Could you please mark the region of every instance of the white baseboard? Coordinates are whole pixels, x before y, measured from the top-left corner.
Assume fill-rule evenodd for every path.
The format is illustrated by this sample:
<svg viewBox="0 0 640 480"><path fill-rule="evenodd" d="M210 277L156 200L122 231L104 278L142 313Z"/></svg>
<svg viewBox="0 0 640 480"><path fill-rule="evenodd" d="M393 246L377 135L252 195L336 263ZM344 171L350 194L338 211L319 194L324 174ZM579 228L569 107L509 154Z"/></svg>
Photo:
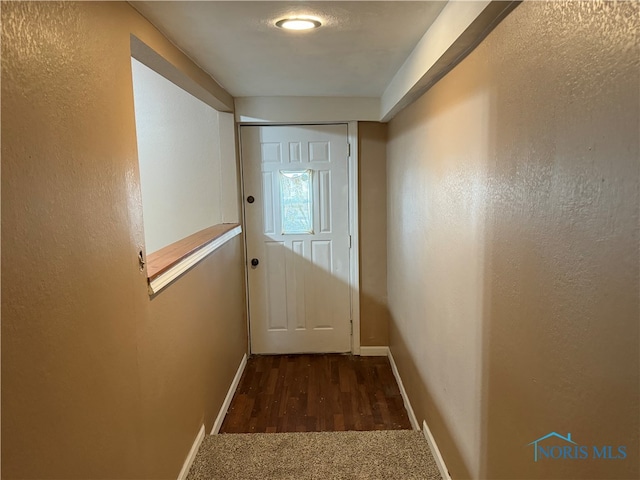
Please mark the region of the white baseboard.
<svg viewBox="0 0 640 480"><path fill-rule="evenodd" d="M238 385L242 376L242 375L247 363L247 355L245 354L242 359L239 366L235 376L228 391L224 401L221 407L218 415L214 423L211 433L213 435L218 433L221 427Z"/></svg>
<svg viewBox="0 0 640 480"><path fill-rule="evenodd" d="M420 430L419 424L408 397L393 357L389 348L387 347L371 347L374 348L386 348L388 352L388 356L391 367L399 388L406 409L409 417L410 422L414 430ZM441 454L433 436L428 427L426 421L423 421L422 430L433 455L443 480L451 480L451 477Z"/></svg>
<svg viewBox="0 0 640 480"><path fill-rule="evenodd" d="M360 356L380 356L389 357L389 346L360 346Z"/></svg>
<svg viewBox="0 0 640 480"><path fill-rule="evenodd" d="M185 460L182 468L178 476L178 480L186 480L187 476L195 458L201 444L204 438L205 434L205 425L203 424L200 429L188 454Z"/></svg>
<svg viewBox="0 0 640 480"><path fill-rule="evenodd" d="M406 409L413 429L418 431L420 430L420 426L414 412L406 392L390 349L388 349L388 356L393 373L398 385Z"/></svg>
<svg viewBox="0 0 640 480"><path fill-rule="evenodd" d="M439 470L443 480L451 480L451 477L441 454L433 436L430 431L427 425L426 421L423 421L423 434L427 441Z"/></svg>

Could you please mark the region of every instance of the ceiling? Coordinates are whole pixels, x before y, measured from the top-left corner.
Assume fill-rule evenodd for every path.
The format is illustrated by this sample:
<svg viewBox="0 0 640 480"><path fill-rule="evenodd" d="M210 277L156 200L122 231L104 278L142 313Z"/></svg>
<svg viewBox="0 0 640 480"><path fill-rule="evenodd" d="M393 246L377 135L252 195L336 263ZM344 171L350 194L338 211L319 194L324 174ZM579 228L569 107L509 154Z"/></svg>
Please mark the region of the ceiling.
<svg viewBox="0 0 640 480"><path fill-rule="evenodd" d="M324 1L135 1L129 2L235 97L252 96L327 96L380 97L392 78L445 5L446 1L358 1L346 2ZM274 27L275 21L287 16L304 14L319 17L324 24L320 29L304 32L289 32Z"/></svg>

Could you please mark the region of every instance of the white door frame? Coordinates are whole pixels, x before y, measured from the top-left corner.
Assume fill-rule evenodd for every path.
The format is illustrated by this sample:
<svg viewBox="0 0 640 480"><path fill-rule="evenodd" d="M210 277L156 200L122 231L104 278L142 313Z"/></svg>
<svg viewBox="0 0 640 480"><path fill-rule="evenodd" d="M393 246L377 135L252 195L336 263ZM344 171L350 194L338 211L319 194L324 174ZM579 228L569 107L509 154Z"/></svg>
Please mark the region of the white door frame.
<svg viewBox="0 0 640 480"><path fill-rule="evenodd" d="M241 131L241 126L258 126L291 125L295 126L343 124L347 124L347 139L350 146L348 160L349 205L348 206L349 232L351 239L351 247L349 251L349 277L351 320L352 324L351 351L354 355L360 355L360 303L359 292L360 288L359 267L359 219L358 215L359 205L358 174L358 121L337 121L333 122L308 122L300 123L282 122L278 123L246 122L237 122L237 132L241 183L242 203L241 213L242 217L243 232L247 231L245 211L246 206L245 195L245 187L242 152ZM245 287L245 309L247 316L247 327L249 351L251 354L250 327L249 290ZM245 260L245 285L248 286L247 236L245 232L244 238Z"/></svg>

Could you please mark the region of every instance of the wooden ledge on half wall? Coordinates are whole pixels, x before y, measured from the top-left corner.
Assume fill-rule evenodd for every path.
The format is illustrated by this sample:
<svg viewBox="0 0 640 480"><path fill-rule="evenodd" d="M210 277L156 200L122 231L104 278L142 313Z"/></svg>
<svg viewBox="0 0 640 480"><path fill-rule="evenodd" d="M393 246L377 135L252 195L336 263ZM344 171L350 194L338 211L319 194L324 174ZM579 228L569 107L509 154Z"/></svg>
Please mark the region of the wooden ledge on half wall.
<svg viewBox="0 0 640 480"><path fill-rule="evenodd" d="M174 280L201 261L207 256L232 238L241 233L241 226L237 223L225 223L206 228L158 250L147 256L147 273L150 295L154 295Z"/></svg>

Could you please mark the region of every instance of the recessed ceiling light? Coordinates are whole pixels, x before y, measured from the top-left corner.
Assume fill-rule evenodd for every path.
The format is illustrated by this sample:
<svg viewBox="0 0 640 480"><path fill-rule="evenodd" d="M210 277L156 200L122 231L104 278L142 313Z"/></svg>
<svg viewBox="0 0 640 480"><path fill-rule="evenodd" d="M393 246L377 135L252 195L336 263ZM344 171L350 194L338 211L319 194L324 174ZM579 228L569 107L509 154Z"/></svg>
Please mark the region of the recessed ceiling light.
<svg viewBox="0 0 640 480"><path fill-rule="evenodd" d="M322 23L318 20L309 18L301 17L290 17L292 18L287 18L277 21L275 25L280 28L291 30L308 30L320 27Z"/></svg>

